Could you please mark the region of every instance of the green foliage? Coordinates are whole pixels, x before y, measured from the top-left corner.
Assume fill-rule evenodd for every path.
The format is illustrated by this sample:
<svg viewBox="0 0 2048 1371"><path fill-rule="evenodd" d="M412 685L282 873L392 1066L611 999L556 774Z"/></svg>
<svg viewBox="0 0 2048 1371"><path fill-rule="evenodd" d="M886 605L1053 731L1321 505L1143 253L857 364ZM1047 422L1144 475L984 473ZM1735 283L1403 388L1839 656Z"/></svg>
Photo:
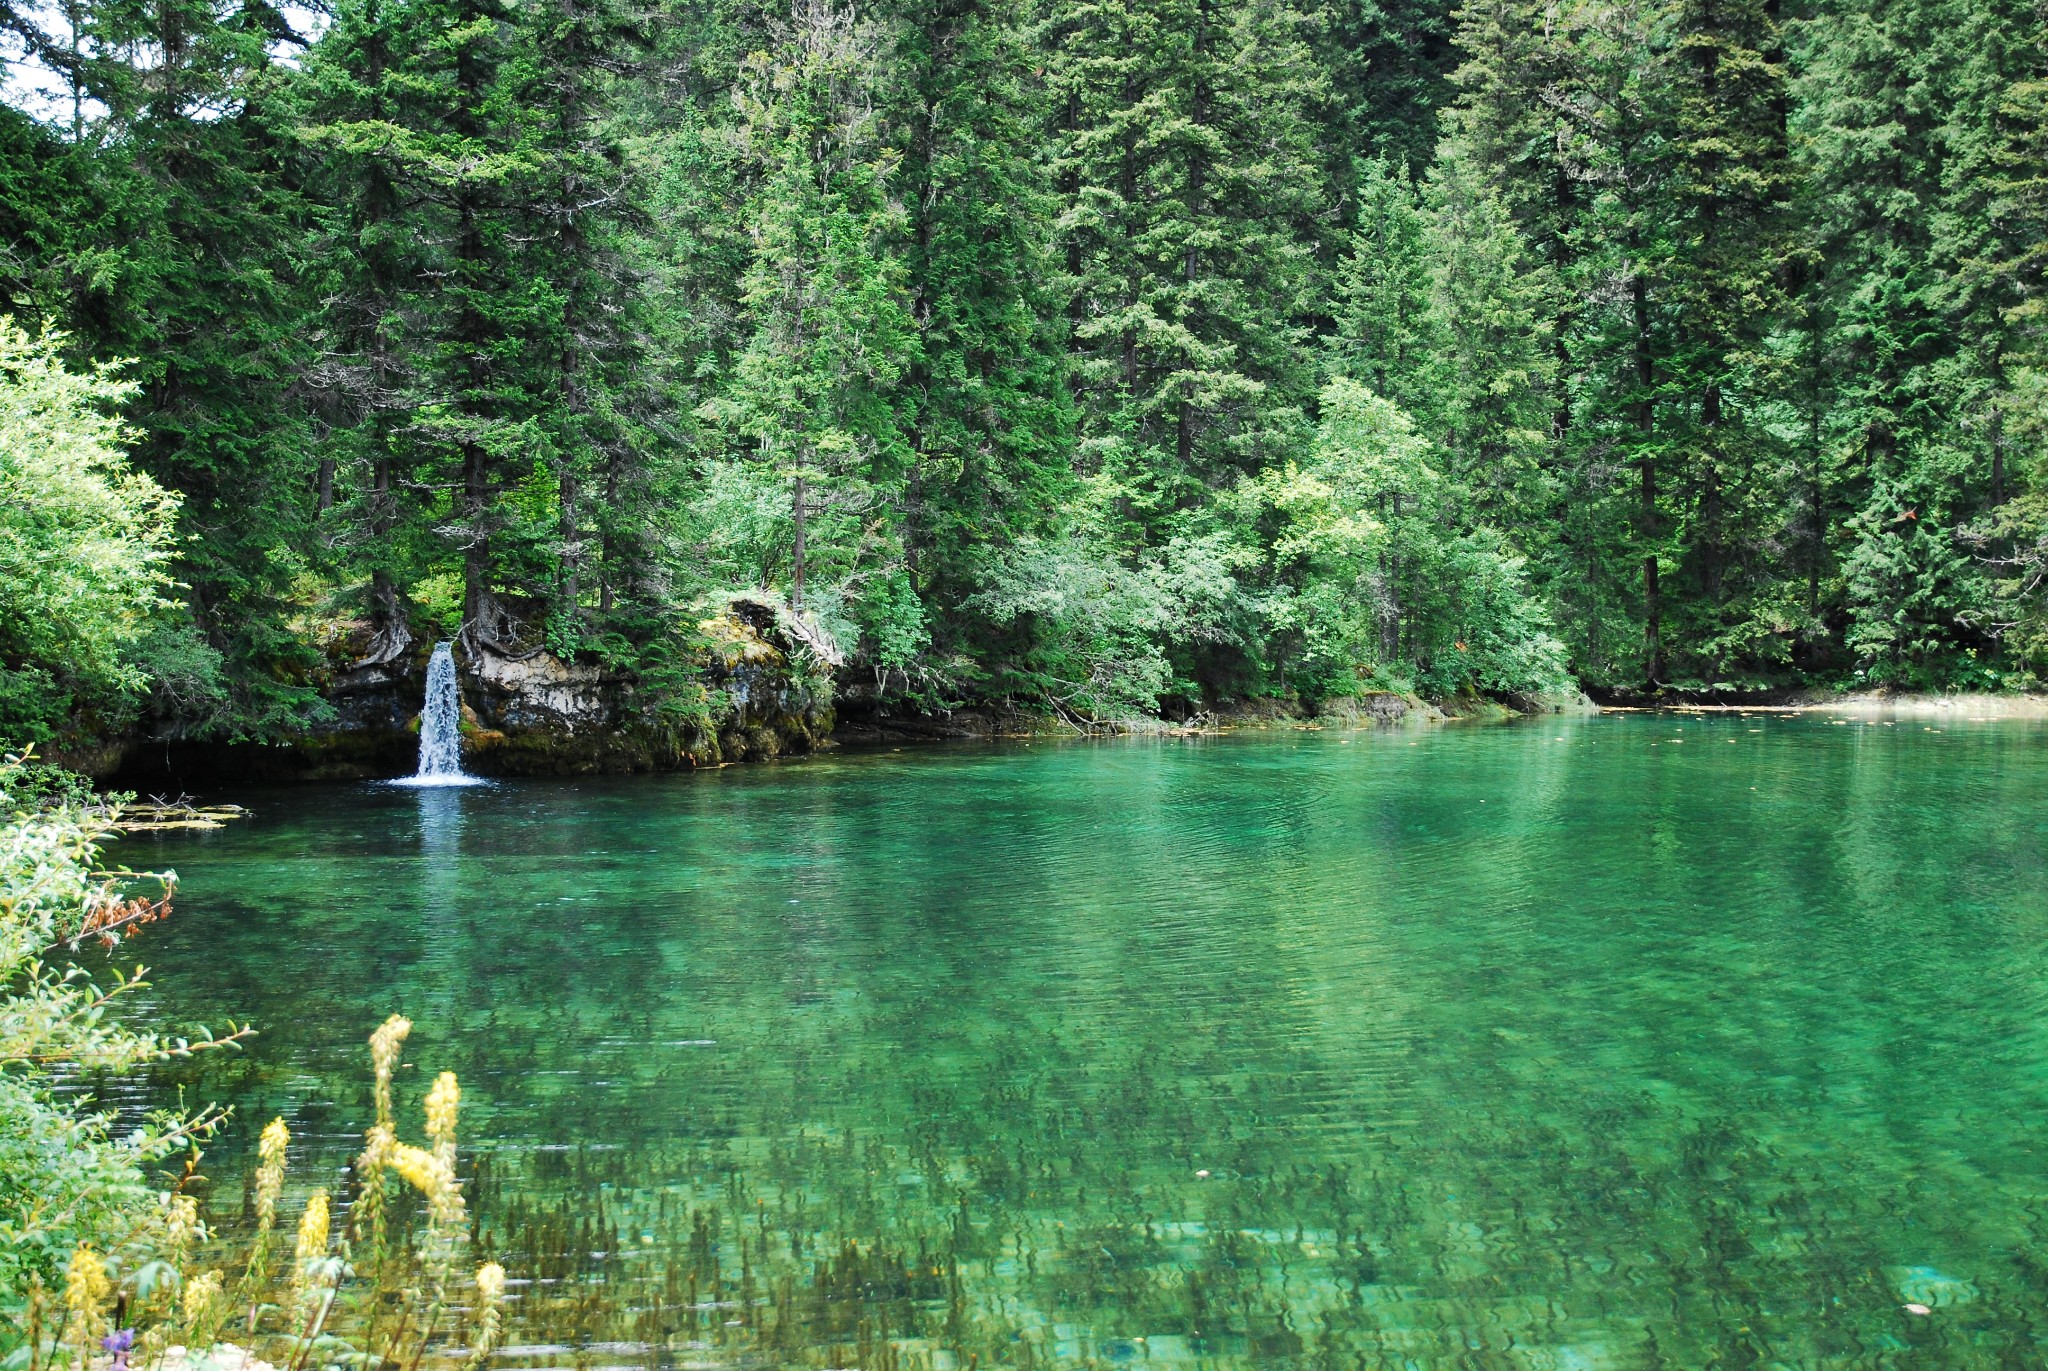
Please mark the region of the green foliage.
<svg viewBox="0 0 2048 1371"><path fill-rule="evenodd" d="M1365 166L1358 193L1357 225L1334 275L1334 322L1324 341L1328 372L1358 381L1417 415L1432 412L1436 396L1435 366L1442 353L1432 282L1433 247L1428 218L1411 175L1377 158Z"/></svg>
<svg viewBox="0 0 2048 1371"><path fill-rule="evenodd" d="M1322 423L1310 462L1264 473L1243 488L1261 524L1275 529L1270 548L1276 580L1286 589L1268 607L1276 628L1298 644L1297 682L1306 693L1339 696L1390 685L1444 695L1476 689L1533 693L1561 689L1567 681L1562 646L1549 632L1547 613L1525 585L1521 560L1507 553L1496 530L1463 522L1473 501L1434 464L1431 446L1401 409L1354 381L1339 379L1321 393Z"/></svg>
<svg viewBox="0 0 2048 1371"><path fill-rule="evenodd" d="M1479 170L1454 153L1439 160L1431 184L1430 250L1432 259L1433 368L1423 373L1429 393L1428 408L1454 474L1468 490L1479 515L1541 546L1548 491L1541 469L1549 443L1549 406L1555 375L1549 307L1555 287L1547 271L1533 258L1498 195Z"/></svg>
<svg viewBox="0 0 2048 1371"><path fill-rule="evenodd" d="M1200 502L1204 489L1271 461L1301 438L1312 373L1308 364L1311 246L1307 230L1322 195L1309 114L1325 87L1307 44L1307 17L1282 0L1223 6L1206 0L1105 0L1092 4L1051 6L1041 31L1058 142L1053 171L1066 205L1059 227L1067 252L1075 375L1082 398L1081 461L1131 488L1126 498L1135 534L1156 535L1166 512Z"/></svg>
<svg viewBox="0 0 2048 1371"><path fill-rule="evenodd" d="M144 925L168 914L176 877L99 870L100 849L119 816L119 803L81 805L78 785L53 784L50 772L23 755L0 758L0 791L10 811L0 823L0 1359L11 1365L88 1365L117 1311L138 1338L134 1357L146 1363L174 1343L201 1351L229 1329L283 1366L299 1364L315 1349L338 1358L418 1359L440 1331L461 1279L453 1269L466 1237L464 1197L455 1169L459 1084L443 1072L426 1099L426 1146L403 1142L392 1109L390 1082L409 1023L394 1016L371 1040L377 1110L356 1168L360 1186L352 1233L335 1233L326 1191L305 1196L290 1259L273 1259L290 1139L281 1119L263 1130L262 1162L250 1188L256 1222L240 1278L229 1285L188 1184L223 1112L157 1113L117 1135L80 1082L240 1043L250 1030L180 1037L138 1031L122 1023L124 1003L148 986L141 969L96 980L70 959L88 942L116 950ZM504 1272L488 1262L476 1271L467 1337L480 1361L495 1337ZM393 1188L415 1193L421 1214L410 1235L390 1233L384 1214ZM168 1190L151 1182L145 1169L182 1152L185 1164ZM374 1315L403 1310L395 1328Z"/></svg>
<svg viewBox="0 0 2048 1371"><path fill-rule="evenodd" d="M244 1031L190 1040L134 1031L121 1022L115 1006L147 985L139 971L97 983L66 958L87 941L117 946L139 926L167 912L173 877L107 876L96 865L110 821L104 810L77 807L75 788L57 792L23 757L0 758L0 788L13 812L0 825L0 1331L0 1356L12 1350L38 1319L29 1308L36 1291L61 1288L66 1264L79 1247L89 1247L121 1277L133 1280L174 1237L178 1209L146 1183L142 1168L204 1138L219 1116L208 1111L188 1118L160 1115L116 1138L88 1095L55 1093L55 1081L82 1073L115 1072L237 1041ZM137 879L156 887L135 893Z"/></svg>
<svg viewBox="0 0 2048 1371"><path fill-rule="evenodd" d="M97 807L99 802L89 779L60 766L35 760L32 751L24 751L0 769L0 811L11 816L57 809L67 809L83 812Z"/></svg>
<svg viewBox="0 0 2048 1371"><path fill-rule="evenodd" d="M551 651L618 670L655 710L698 710L684 622L722 594L781 597L845 683L926 706L1031 694L1081 714L1200 709L1246 696L1330 693L1362 680L1511 691L1553 681L1556 642L1581 684L1623 690L2026 678L2048 640L2040 581L2048 26L2033 0L1602 5L1171 0L691 3L638 12L605 0L344 0L304 50L269 8L80 0L80 62L40 39L58 103L0 118L0 308L67 328L76 359L135 357L118 411L175 518L150 606L17 625L98 645L77 662L43 643L6 648L0 715L26 737L69 728L276 736L306 723L322 666L298 625L348 616L363 667L407 662L416 635L461 635L471 653ZM1355 381L1412 421L1419 467L1364 500L1331 445L1328 381Z"/></svg>
<svg viewBox="0 0 2048 1371"><path fill-rule="evenodd" d="M907 455L893 391L916 341L903 300L902 266L888 243L900 210L888 192L899 154L885 142L875 103L883 40L874 27L822 0L807 0L795 9L775 48L748 58L735 94L745 155L759 181L750 226L754 249L740 297L751 334L734 365L734 387L701 411L752 439L748 463L787 488L789 603L803 607L807 577L840 587L869 572L876 554L864 516L899 490Z"/></svg>
<svg viewBox="0 0 2048 1371"><path fill-rule="evenodd" d="M70 725L74 707L96 705L119 714L150 682L136 658L154 623L168 610L178 497L131 467L124 449L135 433L118 418L118 408L137 388L110 365L82 374L67 369L60 358L61 334L31 336L12 320L0 317L0 735L39 741ZM183 672L210 669L202 654L187 653Z"/></svg>
<svg viewBox="0 0 2048 1371"><path fill-rule="evenodd" d="M1065 714L1090 719L1127 717L1152 711L1172 685L1172 668L1160 642L1172 622L1156 566L1127 567L1104 555L1087 540L1070 536L1061 540L1027 538L995 551L983 572L985 588L967 606L996 625L1024 633L1032 646L1011 668L1000 685L1046 701Z"/></svg>
<svg viewBox="0 0 2048 1371"><path fill-rule="evenodd" d="M903 492L904 582L918 596L931 643L903 679L952 680L961 659L995 655L960 613L960 602L978 589L977 558L984 545L1050 531L1075 493L1073 409L1055 232L1060 203L1039 146L1043 114L1023 0L994 3L902 6L893 80L880 92L904 156L893 182L905 209L901 230L908 314L919 335L901 382L909 460ZM905 595L891 593L889 615L909 612Z"/></svg>

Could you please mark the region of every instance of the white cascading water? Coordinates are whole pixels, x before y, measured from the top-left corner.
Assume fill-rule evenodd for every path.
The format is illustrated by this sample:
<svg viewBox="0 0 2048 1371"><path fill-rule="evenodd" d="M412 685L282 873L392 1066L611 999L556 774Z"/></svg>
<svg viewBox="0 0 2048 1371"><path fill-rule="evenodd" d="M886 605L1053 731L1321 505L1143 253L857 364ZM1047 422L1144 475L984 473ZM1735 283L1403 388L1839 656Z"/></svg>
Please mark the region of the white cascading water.
<svg viewBox="0 0 2048 1371"><path fill-rule="evenodd" d="M460 700L450 642L444 641L435 646L428 667L425 703L421 717L418 761L415 775L396 783L414 786L456 786L476 784L476 779L461 771L460 742Z"/></svg>

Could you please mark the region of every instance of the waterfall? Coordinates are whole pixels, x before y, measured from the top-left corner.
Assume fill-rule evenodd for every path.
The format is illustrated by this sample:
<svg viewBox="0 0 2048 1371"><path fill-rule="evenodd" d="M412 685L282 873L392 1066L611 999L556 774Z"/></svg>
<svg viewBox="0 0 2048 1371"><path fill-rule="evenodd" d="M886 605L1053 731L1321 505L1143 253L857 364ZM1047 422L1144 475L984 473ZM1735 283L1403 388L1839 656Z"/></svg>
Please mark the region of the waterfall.
<svg viewBox="0 0 2048 1371"><path fill-rule="evenodd" d="M428 668L425 703L421 717L418 761L415 775L396 783L414 786L459 786L477 783L461 770L460 745L460 699L450 642L442 641L433 649Z"/></svg>

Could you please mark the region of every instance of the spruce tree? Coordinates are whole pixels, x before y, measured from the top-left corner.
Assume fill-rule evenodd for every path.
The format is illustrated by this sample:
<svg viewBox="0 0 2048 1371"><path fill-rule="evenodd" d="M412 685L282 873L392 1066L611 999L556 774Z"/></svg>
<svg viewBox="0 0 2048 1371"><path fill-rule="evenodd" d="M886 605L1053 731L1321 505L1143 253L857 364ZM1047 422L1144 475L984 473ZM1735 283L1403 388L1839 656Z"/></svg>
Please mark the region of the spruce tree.
<svg viewBox="0 0 2048 1371"><path fill-rule="evenodd" d="M556 494L553 527L538 539L542 574L552 582L549 641L568 655L584 640L584 593L595 571L595 613L600 623L611 615L617 594L639 579L646 556L640 462L645 412L643 286L626 252L626 233L637 212L637 188L610 108L615 88L645 52L646 40L637 20L611 0L530 0L513 35L518 56L508 73L525 128L519 182L522 217L536 229L520 258L536 284L533 399Z"/></svg>
<svg viewBox="0 0 2048 1371"><path fill-rule="evenodd" d="M330 400L352 410L359 485L340 508L345 540L361 543L375 633L371 660L390 660L406 647L405 583L428 572L454 569L462 587L458 633L467 652L514 650L525 622L512 601L539 587L530 567L507 567L505 490L530 471L543 446L534 401L539 314L523 248L537 236L522 213L536 160L525 146L511 69L513 16L494 0L361 0L338 15L333 44L309 64L307 142L335 159L330 190L338 202L332 282Z"/></svg>
<svg viewBox="0 0 2048 1371"><path fill-rule="evenodd" d="M337 7L329 33L308 57L299 135L320 159L321 172L311 187L330 207L318 245L323 266L322 361L310 375L330 431L322 458L318 500L344 576L361 578L372 633L362 666L397 661L412 644L408 590L435 557L429 525L434 504L420 497L416 445L405 435L413 408L427 397L426 380L413 334L421 276L432 271L428 245L437 228L423 194L436 110L419 96L435 84L423 74L433 37L420 26L439 12L414 0L351 0Z"/></svg>
<svg viewBox="0 0 2048 1371"><path fill-rule="evenodd" d="M887 144L875 97L885 48L878 28L827 0L799 0L773 48L748 58L736 94L746 155L758 178L747 214L753 256L744 278L743 299L750 336L736 363L731 387L706 410L751 439L753 468L788 492L787 595L792 607L805 608L808 584L846 576L863 550L858 532L867 517L898 498L908 455L895 386L916 342L903 300L902 264L892 247L901 211L890 193L900 154Z"/></svg>
<svg viewBox="0 0 2048 1371"><path fill-rule="evenodd" d="M1666 309L1670 322L1667 367L1683 430L1673 465L1676 556L1687 608L1682 630L1687 671L1709 678L1775 664L1788 644L1767 619L1782 568L1765 541L1783 522L1771 483L1774 436L1759 420L1774 385L1763 346L1766 334L1782 317L1790 169L1783 52L1773 7L1762 0L1684 0L1677 11L1670 74L1668 213L1674 243L1664 266Z"/></svg>
<svg viewBox="0 0 2048 1371"><path fill-rule="evenodd" d="M1430 186L1429 252L1432 264L1431 314L1436 352L1428 375L1436 400L1423 412L1431 416L1451 474L1475 504L1476 517L1497 527L1515 529L1526 545L1543 546L1548 540L1544 517L1549 508L1544 473L1553 379L1549 308L1556 292L1545 268L1531 257L1508 211L1481 172L1456 155L1440 159Z"/></svg>
<svg viewBox="0 0 2048 1371"><path fill-rule="evenodd" d="M901 380L909 457L904 508L905 571L916 594L936 607L957 604L973 594L987 547L1050 527L1071 500L1072 407L1066 382L1063 322L1052 287L1055 202L1044 161L1033 152L1043 93L1031 77L1023 8L1012 0L956 0L908 7L899 22L893 123L904 131L904 162L896 178L905 207L903 252L910 318L920 340Z"/></svg>
<svg viewBox="0 0 2048 1371"><path fill-rule="evenodd" d="M1868 679L1925 684L1994 649L1989 583L1966 550L1969 529L2004 478L1992 433L2001 319L1995 300L1972 290L1965 239L1944 223L1944 209L1976 198L1984 178L1959 176L1969 164L1970 129L1989 130L2011 74L1983 71L1980 50L2013 53L1983 25L1989 9L1909 0L1879 5L1859 2L1823 5L1798 32L1792 127L1815 201L1813 249L1823 268L1810 300L1831 367L1819 443L1836 501L1842 600L1831 608L1847 647ZM1980 351L1963 342L1971 334L1991 344Z"/></svg>
<svg viewBox="0 0 2048 1371"><path fill-rule="evenodd" d="M1322 339L1327 374L1357 380L1422 422L1426 430L1433 427L1438 392L1435 362L1442 352L1433 308L1432 249L1429 220L1414 180L1404 168L1376 158L1366 162L1356 191L1356 226L1332 278L1332 328Z"/></svg>
<svg viewBox="0 0 2048 1371"><path fill-rule="evenodd" d="M285 22L266 5L143 4L105 0L76 10L90 58L78 69L85 94L99 109L73 125L72 138L98 150L91 162L98 212L61 263L79 343L98 357L135 356L142 385L133 413L143 431L136 462L163 484L182 493L180 578L194 624L228 665L229 710L163 721L168 728L280 736L299 726L316 703L310 691L290 683L308 667L312 654L289 628L295 579L309 557L316 491L311 423L298 397L311 299L302 271L302 251L315 215L299 188L302 173L282 91L290 71L272 59Z"/></svg>
<svg viewBox="0 0 2048 1371"><path fill-rule="evenodd" d="M1100 0L1055 8L1041 30L1058 150L1054 171L1064 199L1061 227L1069 249L1072 332L1084 459L1122 491L1119 502L1139 531L1155 528L1170 511L1199 505L1212 487L1282 457L1301 437L1312 378L1304 347L1311 285L1311 222L1322 200L1309 113L1321 92L1301 13L1283 0L1228 6L1209 0Z"/></svg>
<svg viewBox="0 0 2048 1371"><path fill-rule="evenodd" d="M433 254L409 305L423 389L411 429L420 479L438 495L439 531L449 552L458 555L462 588L462 640L469 653L522 651L531 618L508 595L525 599L545 585L545 569L513 562L513 518L503 503L507 491L545 465L546 438L539 415L548 362L540 345L552 303L530 275L524 249L536 235L528 197L535 166L508 64L513 55L514 16L497 0L434 0L420 80L422 110L414 173L417 189L432 216L420 226Z"/></svg>
<svg viewBox="0 0 2048 1371"><path fill-rule="evenodd" d="M1352 209L1365 209L1365 201L1349 196L1365 165L1375 160L1419 176L1432 159L1440 132L1438 112L1451 102L1450 76L1457 63L1453 6L1428 0L1334 0L1320 9L1310 41L1326 74L1324 105L1318 112L1328 183L1338 194L1348 226Z"/></svg>
<svg viewBox="0 0 2048 1371"><path fill-rule="evenodd" d="M1550 7L1520 0L1483 0L1460 9L1458 43L1466 59L1456 72L1457 101L1445 114L1446 138L1439 152L1440 175L1482 180L1510 216L1532 264L1543 268L1547 297L1523 296L1511 309L1532 309L1550 350L1549 365L1527 371L1548 376L1540 464L1554 499L1549 517L1519 520L1516 535L1537 554L1538 580L1554 589L1576 667L1592 682L1618 685L1662 677L1664 494L1659 478L1669 437L1660 423L1661 264L1670 247L1661 189L1668 169L1661 156L1665 34L1661 10L1643 5ZM1483 290L1472 301L1483 316Z"/></svg>

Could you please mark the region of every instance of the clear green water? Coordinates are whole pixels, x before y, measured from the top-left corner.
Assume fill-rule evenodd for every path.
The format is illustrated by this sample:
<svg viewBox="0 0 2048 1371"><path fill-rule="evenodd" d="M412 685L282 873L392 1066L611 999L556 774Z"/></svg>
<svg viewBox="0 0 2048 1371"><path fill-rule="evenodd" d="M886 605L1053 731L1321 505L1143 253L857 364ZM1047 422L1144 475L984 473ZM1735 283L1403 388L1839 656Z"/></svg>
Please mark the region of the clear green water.
<svg viewBox="0 0 2048 1371"><path fill-rule="evenodd" d="M221 834L130 841L125 859L173 864L184 878L178 917L146 941L159 1009L187 1022L252 1017L263 1035L241 1059L149 1083L155 1099L179 1084L239 1110L212 1170L236 1177L249 1133L277 1112L294 1126L308 1179L344 1165L369 1111L363 1035L391 1010L414 1017L407 1119L434 1069L461 1074L480 1240L526 1278L511 1366L1183 1364L1366 1367L2037 1366L2048 1360L2048 729L2028 723L1863 724L1767 716L1619 717L1498 727L901 751L693 775L420 792L361 787L246 794L258 817Z"/></svg>

